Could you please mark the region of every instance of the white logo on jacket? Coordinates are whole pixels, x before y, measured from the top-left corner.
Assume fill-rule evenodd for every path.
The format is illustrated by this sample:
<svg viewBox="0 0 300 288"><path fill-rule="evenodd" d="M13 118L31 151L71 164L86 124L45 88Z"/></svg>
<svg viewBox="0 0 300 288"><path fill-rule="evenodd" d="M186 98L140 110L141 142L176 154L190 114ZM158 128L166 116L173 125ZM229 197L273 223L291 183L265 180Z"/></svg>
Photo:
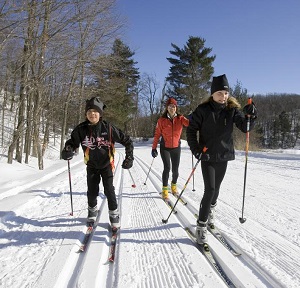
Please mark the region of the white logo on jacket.
<svg viewBox="0 0 300 288"><path fill-rule="evenodd" d="M92 135L91 137L87 136L86 136L84 140L82 142L82 146L88 147L89 149L93 150L97 148L99 149L103 147L108 147L108 149L111 145L110 141L104 139L104 137L100 137L94 138Z"/></svg>

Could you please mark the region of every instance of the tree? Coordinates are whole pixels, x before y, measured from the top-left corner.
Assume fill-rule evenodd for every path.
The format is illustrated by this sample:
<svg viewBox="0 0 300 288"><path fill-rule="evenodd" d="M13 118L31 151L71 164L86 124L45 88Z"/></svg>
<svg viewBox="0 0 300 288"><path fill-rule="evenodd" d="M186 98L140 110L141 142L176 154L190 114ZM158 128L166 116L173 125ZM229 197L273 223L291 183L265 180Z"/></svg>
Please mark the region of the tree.
<svg viewBox="0 0 300 288"><path fill-rule="evenodd" d="M182 105L186 105L188 110L194 110L202 99L207 96L207 90L209 87L209 81L214 72L212 64L216 57L215 55L209 56L213 49L205 47L205 39L198 37L194 37L190 36L186 44L182 49L172 43L173 51L169 52L177 58L167 58L171 65L168 76L166 79L170 84L171 88L167 93L175 98Z"/></svg>
<svg viewBox="0 0 300 288"><path fill-rule="evenodd" d="M94 64L94 69L96 76L96 81L98 85L96 93L107 106L106 112L106 118L114 123L126 132L129 132L129 125L137 108L137 84L140 77L138 70L135 66L137 64L132 57L136 54L129 49L120 39L116 39L113 44L112 53L108 55L101 55Z"/></svg>
<svg viewBox="0 0 300 288"><path fill-rule="evenodd" d="M269 94L267 95L254 95L254 101L258 110L258 117L256 121L256 128L259 128L262 134L261 137L261 146L273 149L284 148L293 148L296 144L299 138L298 128L300 124L300 95L290 94Z"/></svg>
<svg viewBox="0 0 300 288"><path fill-rule="evenodd" d="M86 72L99 51L105 51L111 47L112 42L122 25L122 21L115 13L115 0L62 1L57 0L26 0L22 1L5 1L13 4L1 6L0 23L0 62L6 75L2 78L0 74L0 87L11 91L9 98L5 92L6 106L9 99L12 108L17 104L15 123L10 126L14 126L13 136L8 146L8 163L12 163L15 151L17 161L21 162L25 151L25 161L27 161L30 154L38 157L39 169L43 169L43 154L48 141L51 127L61 130L61 147L63 146L64 138L69 126L80 118L83 97L89 97L85 88L85 82L89 76ZM76 113L69 113L69 108L73 108ZM18 90L18 96L11 95ZM3 57L7 54L11 57ZM2 120L4 115L4 106Z"/></svg>
<svg viewBox="0 0 300 288"><path fill-rule="evenodd" d="M287 148L291 147L291 131L292 125L291 125L289 113L283 111L279 116L280 134L280 144L281 148Z"/></svg>
<svg viewBox="0 0 300 288"><path fill-rule="evenodd" d="M149 116L147 125L142 124L143 127L141 135L147 136L152 135L156 124L157 119L157 115L159 112L160 107L159 106L160 99L158 99L158 95L159 85L154 75L150 75L146 73L144 73L139 83L140 90L139 95L140 100L139 103L140 110L144 112L143 115L140 111L140 117Z"/></svg>
<svg viewBox="0 0 300 288"><path fill-rule="evenodd" d="M245 103L246 103L247 96L248 94L247 89L243 88L241 82L237 80L237 81L234 87L232 88L230 88L230 94L237 99L240 104L243 105Z"/></svg>

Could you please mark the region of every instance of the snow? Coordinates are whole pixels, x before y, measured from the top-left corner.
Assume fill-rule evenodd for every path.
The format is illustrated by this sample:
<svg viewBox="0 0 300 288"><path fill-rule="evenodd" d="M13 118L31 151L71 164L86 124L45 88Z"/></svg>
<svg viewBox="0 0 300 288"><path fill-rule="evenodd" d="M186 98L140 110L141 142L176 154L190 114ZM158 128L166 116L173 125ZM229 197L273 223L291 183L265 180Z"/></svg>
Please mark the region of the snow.
<svg viewBox="0 0 300 288"><path fill-rule="evenodd" d="M121 227L114 264L107 262L109 246L107 202L101 184L98 202L100 210L100 219L89 246L83 254L77 252L84 235L87 212L85 168L82 152L71 160L71 174L72 196L74 213L70 216L71 208L69 178L67 162L59 159L59 150L52 148L45 161L45 170L39 171L36 167L36 159L30 159L30 164L6 164L7 160L4 151L0 156L1 177L0 182L0 287L127 287L227 287L223 281L212 268L190 239L184 229L186 226L195 231L196 219L194 215L198 210L203 191L203 184L200 164L183 193L184 199L189 203L185 206L179 201L176 207L177 214L170 214L171 210L160 198L162 163L160 156L153 161L151 155L151 140L147 142L136 142L134 151L135 161L130 173L120 167L124 156L124 148L118 146L116 156L116 169L114 181L121 214ZM237 287L300 287L300 210L299 206L300 194L299 183L300 161L300 150L249 152L248 161L244 216L247 222L240 224L243 195L245 156L243 151L237 151L235 161L229 162L226 176L223 182L217 207L216 223L219 229L242 254L235 257L211 235L208 236L211 247L226 272ZM192 158L188 147L183 140L178 186L181 193L192 170ZM162 219L168 219L167 225L162 223ZM177 200L172 196L171 200L174 204Z"/></svg>

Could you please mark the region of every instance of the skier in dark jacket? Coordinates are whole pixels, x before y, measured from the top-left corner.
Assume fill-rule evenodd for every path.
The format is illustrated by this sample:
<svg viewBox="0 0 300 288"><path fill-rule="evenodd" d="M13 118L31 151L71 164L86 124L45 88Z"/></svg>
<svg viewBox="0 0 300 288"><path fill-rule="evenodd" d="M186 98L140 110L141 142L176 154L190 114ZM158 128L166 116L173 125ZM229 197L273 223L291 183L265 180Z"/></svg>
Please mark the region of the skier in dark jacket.
<svg viewBox="0 0 300 288"><path fill-rule="evenodd" d="M98 213L97 204L97 197L99 193L99 184L102 178L104 193L107 198L111 225L118 228L120 226L118 206L115 193L115 189L113 185L114 159L114 144L117 142L125 146L125 160L123 161L122 168L129 169L132 167L134 158L133 155L133 143L129 136L125 135L122 131L106 121L102 120L103 111L106 106L101 102L99 98L94 97L86 101L86 106L85 110L87 120L79 124L71 133L71 139L67 140L64 148L62 152L62 159L67 160L72 159L75 150L81 145L84 155L84 161L86 165L87 177L88 218L88 222L95 222Z"/></svg>
<svg viewBox="0 0 300 288"><path fill-rule="evenodd" d="M229 85L225 74L217 77L213 77L211 88L211 96L205 101L197 107L190 117L190 124L187 129L187 141L194 156L201 161L202 174L204 182L204 194L200 206L196 232L198 244L203 244L207 243L207 223L213 230L214 226L214 209L217 204L220 186L226 172L228 161L235 159L235 154L233 140L233 129L234 124L240 130L245 133L247 132L247 121L250 121L250 131L253 127L257 115L257 111L254 104L247 104L244 108L242 113L239 111L240 105L237 100L229 95Z"/></svg>

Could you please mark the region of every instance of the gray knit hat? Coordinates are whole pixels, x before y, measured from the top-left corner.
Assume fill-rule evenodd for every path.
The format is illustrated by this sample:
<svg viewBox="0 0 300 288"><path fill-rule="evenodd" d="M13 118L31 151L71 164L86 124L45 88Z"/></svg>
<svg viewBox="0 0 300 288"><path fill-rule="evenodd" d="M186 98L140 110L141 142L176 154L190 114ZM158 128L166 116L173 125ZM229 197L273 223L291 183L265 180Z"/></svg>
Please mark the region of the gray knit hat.
<svg viewBox="0 0 300 288"><path fill-rule="evenodd" d="M106 107L106 106L99 98L95 97L92 98L88 100L86 100L86 104L85 111L86 113L89 109L93 109L97 110L102 116L103 111Z"/></svg>

